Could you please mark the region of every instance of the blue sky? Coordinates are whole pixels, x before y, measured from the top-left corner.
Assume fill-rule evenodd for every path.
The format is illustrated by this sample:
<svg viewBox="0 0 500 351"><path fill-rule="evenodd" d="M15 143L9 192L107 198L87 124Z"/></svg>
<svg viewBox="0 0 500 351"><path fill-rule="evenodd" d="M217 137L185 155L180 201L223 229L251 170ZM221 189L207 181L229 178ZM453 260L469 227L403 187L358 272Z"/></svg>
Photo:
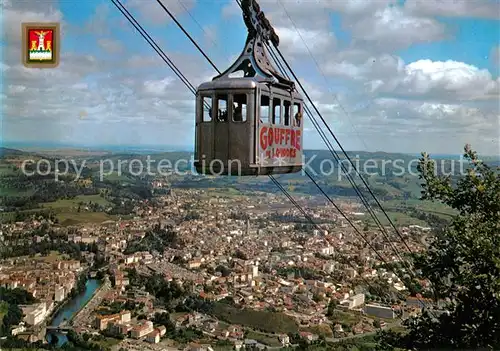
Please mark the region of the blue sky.
<svg viewBox="0 0 500 351"><path fill-rule="evenodd" d="M361 6L359 1L315 2L269 1L260 3L280 36L282 51L347 149L417 152L428 146L434 152L449 153L458 152L466 141L489 153L498 151L499 114L498 109L498 43L500 36L497 1L408 0L392 7L387 0L368 1ZM109 1L49 1L42 4L6 3L4 10L4 26L16 28L23 21L60 20L64 25L61 66L53 73L44 71L30 75L18 67L19 43L13 38L3 38L3 76L2 87L4 103L2 139L6 142L32 142L45 141L69 143L140 145L174 145L191 147L194 137L192 100L189 93L143 39ZM247 35L239 10L232 1L183 0L183 6L176 0L164 1L187 30L200 44L221 70L225 69L241 50ZM129 0L122 2L195 85L216 73L154 0ZM311 125L306 125L305 148L323 148ZM30 100L39 99L53 108L35 111L26 102L28 90L33 94ZM307 41L305 47L290 18ZM39 133L41 127L51 130L45 133Z"/></svg>

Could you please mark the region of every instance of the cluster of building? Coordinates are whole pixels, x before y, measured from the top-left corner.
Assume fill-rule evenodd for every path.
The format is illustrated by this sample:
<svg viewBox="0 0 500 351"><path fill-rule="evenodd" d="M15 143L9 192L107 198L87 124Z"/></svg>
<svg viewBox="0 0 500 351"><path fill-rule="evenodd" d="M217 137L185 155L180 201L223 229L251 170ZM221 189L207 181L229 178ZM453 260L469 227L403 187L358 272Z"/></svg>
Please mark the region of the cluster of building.
<svg viewBox="0 0 500 351"><path fill-rule="evenodd" d="M56 257L51 256L47 257L21 257L4 260L0 265L0 286L12 289L21 288L31 293L38 302L32 305L21 306L24 314L24 322L31 326L35 326L43 322L51 313L57 305L59 303L63 302L75 286L78 276L83 268L80 261L63 259Z"/></svg>
<svg viewBox="0 0 500 351"><path fill-rule="evenodd" d="M307 196L295 199L300 203L307 202L311 218L318 223L317 228L311 228L301 222L304 215L280 196L266 193L255 193L250 196L212 196L204 190L176 190L175 194L166 195L137 205L134 219L57 229L62 231L69 230L68 240L77 243L96 244L113 270L114 289L109 293L108 301L121 301L128 299L126 288L130 283L125 270L132 267L145 274L158 273L171 280L191 286L194 293L205 299L215 301L230 297L242 307L257 310L271 309L292 316L305 328L330 323L326 314L330 301L336 301L341 309L373 318L395 319L398 312L417 313L423 306L413 303L411 299L390 304L367 301L365 293L354 289L363 280L384 282L393 291L406 292L403 282L395 274L380 267L381 262L378 255L369 249L343 217L326 203ZM69 261L44 262L34 259L14 260L10 264L4 263L0 271L0 283L10 287L20 286L47 301L62 301L73 286L80 267L79 262ZM150 320L136 320L131 317L131 311L124 310L112 315L95 314L93 328L155 343L166 333L162 328L155 328ZM151 248L147 251L124 254L126 247L144 238L155 226L174 232L182 244ZM390 262L398 261L391 249L394 245L404 252L403 244L396 238L385 239L379 236L378 231L367 229L364 234L384 259ZM422 244L414 239L417 233L427 229L415 226L400 229L408 245L415 251L422 249ZM363 223L358 203L345 201L340 207L358 224ZM134 296L135 301L150 302L152 297ZM236 329L224 331L228 336L237 333ZM153 315L154 308L145 308L146 314ZM332 330L341 331L341 327L332 324ZM360 324L359 331L367 331L367 327ZM304 336L308 339L316 337L310 333ZM33 316L30 321L40 320ZM27 314L37 314L27 310Z"/></svg>

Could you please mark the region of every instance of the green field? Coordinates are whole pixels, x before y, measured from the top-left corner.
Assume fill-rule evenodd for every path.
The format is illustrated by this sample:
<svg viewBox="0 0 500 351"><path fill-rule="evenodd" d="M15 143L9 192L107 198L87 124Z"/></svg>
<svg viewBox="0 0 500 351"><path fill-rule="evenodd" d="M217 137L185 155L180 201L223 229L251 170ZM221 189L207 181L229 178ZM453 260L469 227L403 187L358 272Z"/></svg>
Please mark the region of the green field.
<svg viewBox="0 0 500 351"><path fill-rule="evenodd" d="M215 317L228 323L240 325L270 333L294 333L298 332L298 326L295 319L282 313L241 309L221 303L215 303L213 310L211 312Z"/></svg>
<svg viewBox="0 0 500 351"><path fill-rule="evenodd" d="M88 223L101 223L110 220L114 220L117 218L102 212L79 212L81 213L73 212L74 213L68 212L64 212L57 215L61 225L64 226L68 226L81 224Z"/></svg>
<svg viewBox="0 0 500 351"><path fill-rule="evenodd" d="M402 226L414 225L427 226L427 223L424 221L401 212L388 211L384 205L383 207L386 211L387 215L395 225ZM387 219L384 213L380 212L375 212L376 215L382 225L387 226L391 224ZM375 222L369 213L365 213L364 219L366 219L367 223L372 227L376 226ZM371 208L376 209L375 206Z"/></svg>
<svg viewBox="0 0 500 351"><path fill-rule="evenodd" d="M301 328L301 332L302 331L310 332L319 336L328 337L333 337L333 332L329 324L321 324L321 325L317 325L309 327L303 328Z"/></svg>
<svg viewBox="0 0 500 351"><path fill-rule="evenodd" d="M0 196L19 197L25 197L29 196L33 194L33 190L32 189L22 190L14 188L2 187L0 184Z"/></svg>
<svg viewBox="0 0 500 351"><path fill-rule="evenodd" d="M407 200L392 200L384 202L384 207L389 208L402 208L405 206L410 207L426 212L434 214L448 218L457 214L455 210L439 202L436 202L413 199Z"/></svg>
<svg viewBox="0 0 500 351"><path fill-rule="evenodd" d="M87 203L91 202L96 203L103 206L110 205L110 202L105 199L99 195L79 195L72 199L61 199L57 201L53 202L45 203L43 205L44 208L61 209L68 209L73 208L77 209L80 202Z"/></svg>
<svg viewBox="0 0 500 351"><path fill-rule="evenodd" d="M32 212L33 213L43 210L50 209L54 211L61 225L65 226L82 224L87 223L101 223L108 220L115 220L116 216L109 215L103 212L93 212L82 210L78 213L78 207L80 202L87 204L91 202L104 206L111 205L111 203L99 195L81 195L71 199L63 199L53 202L40 204L40 208L21 211L20 212L28 213ZM4 220L12 219L15 214L11 212L0 214L0 218Z"/></svg>
<svg viewBox="0 0 500 351"><path fill-rule="evenodd" d="M98 195L81 195L71 199L63 199L53 202L43 204L43 208L50 208L56 212L56 215L61 225L66 226L88 223L101 223L108 220L113 220L116 218L103 212L93 212L82 210L78 212L78 202L88 203L92 202L103 206L110 205L110 202Z"/></svg>
<svg viewBox="0 0 500 351"><path fill-rule="evenodd" d="M92 341L100 346L105 349L112 348L120 343L123 340L107 337L103 337L103 339L95 340Z"/></svg>
<svg viewBox="0 0 500 351"><path fill-rule="evenodd" d="M249 331L246 338L251 339L253 339L259 342L268 346L275 347L280 346L281 342L278 340L277 336L273 336L258 332L254 331Z"/></svg>
<svg viewBox="0 0 500 351"><path fill-rule="evenodd" d="M347 325L351 327L355 325L359 322L360 322L362 318L359 314L346 312L345 311L335 310L333 316L329 319L331 319L333 323L343 324Z"/></svg>
<svg viewBox="0 0 500 351"><path fill-rule="evenodd" d="M120 175L118 172L113 172L109 174L105 173L102 175L103 180L114 181L125 182L129 182L131 181L130 178L125 175L124 175L123 171ZM106 172L105 170L103 171Z"/></svg>

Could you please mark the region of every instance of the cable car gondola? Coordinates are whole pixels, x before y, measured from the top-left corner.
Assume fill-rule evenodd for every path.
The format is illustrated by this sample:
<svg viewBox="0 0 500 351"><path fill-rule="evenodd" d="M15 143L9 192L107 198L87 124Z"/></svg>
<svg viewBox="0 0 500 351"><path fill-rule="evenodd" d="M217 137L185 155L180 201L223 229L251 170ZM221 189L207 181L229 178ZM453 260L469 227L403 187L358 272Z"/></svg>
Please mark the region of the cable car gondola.
<svg viewBox="0 0 500 351"><path fill-rule="evenodd" d="M241 4L243 11L243 17L248 29L248 34L245 47L238 59L224 72L199 86L196 93L195 166L198 173L210 175L236 175L249 176L292 173L301 172L303 165L303 98L297 91L294 83L281 75L271 64L264 44L270 41L277 46L279 39L255 0L243 0Z"/></svg>

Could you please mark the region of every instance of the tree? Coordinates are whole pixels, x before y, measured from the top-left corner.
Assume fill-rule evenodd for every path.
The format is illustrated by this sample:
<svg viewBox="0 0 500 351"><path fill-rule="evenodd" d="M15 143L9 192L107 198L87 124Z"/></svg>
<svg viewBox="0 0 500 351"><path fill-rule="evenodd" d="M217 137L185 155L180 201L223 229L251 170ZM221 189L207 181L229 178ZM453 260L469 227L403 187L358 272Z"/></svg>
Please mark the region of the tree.
<svg viewBox="0 0 500 351"><path fill-rule="evenodd" d="M336 300L332 299L331 299L328 305L327 310L327 316L330 317L334 315L335 308L337 307L338 303Z"/></svg>
<svg viewBox="0 0 500 351"><path fill-rule="evenodd" d="M437 176L434 171L434 162L423 152L418 169L423 183L422 199L439 201L457 210L459 214L455 216L449 226L436 234L427 252L415 256L415 266L433 285L435 299L449 298L447 309L449 313L438 316L427 310L421 316L410 319L406 322L408 333L404 335L392 332L388 332L380 334L381 348L401 347L409 349L461 349L500 348L500 175L499 168L494 169L479 160L477 155L467 144L464 155L469 164L467 173L453 183L451 177Z"/></svg>

